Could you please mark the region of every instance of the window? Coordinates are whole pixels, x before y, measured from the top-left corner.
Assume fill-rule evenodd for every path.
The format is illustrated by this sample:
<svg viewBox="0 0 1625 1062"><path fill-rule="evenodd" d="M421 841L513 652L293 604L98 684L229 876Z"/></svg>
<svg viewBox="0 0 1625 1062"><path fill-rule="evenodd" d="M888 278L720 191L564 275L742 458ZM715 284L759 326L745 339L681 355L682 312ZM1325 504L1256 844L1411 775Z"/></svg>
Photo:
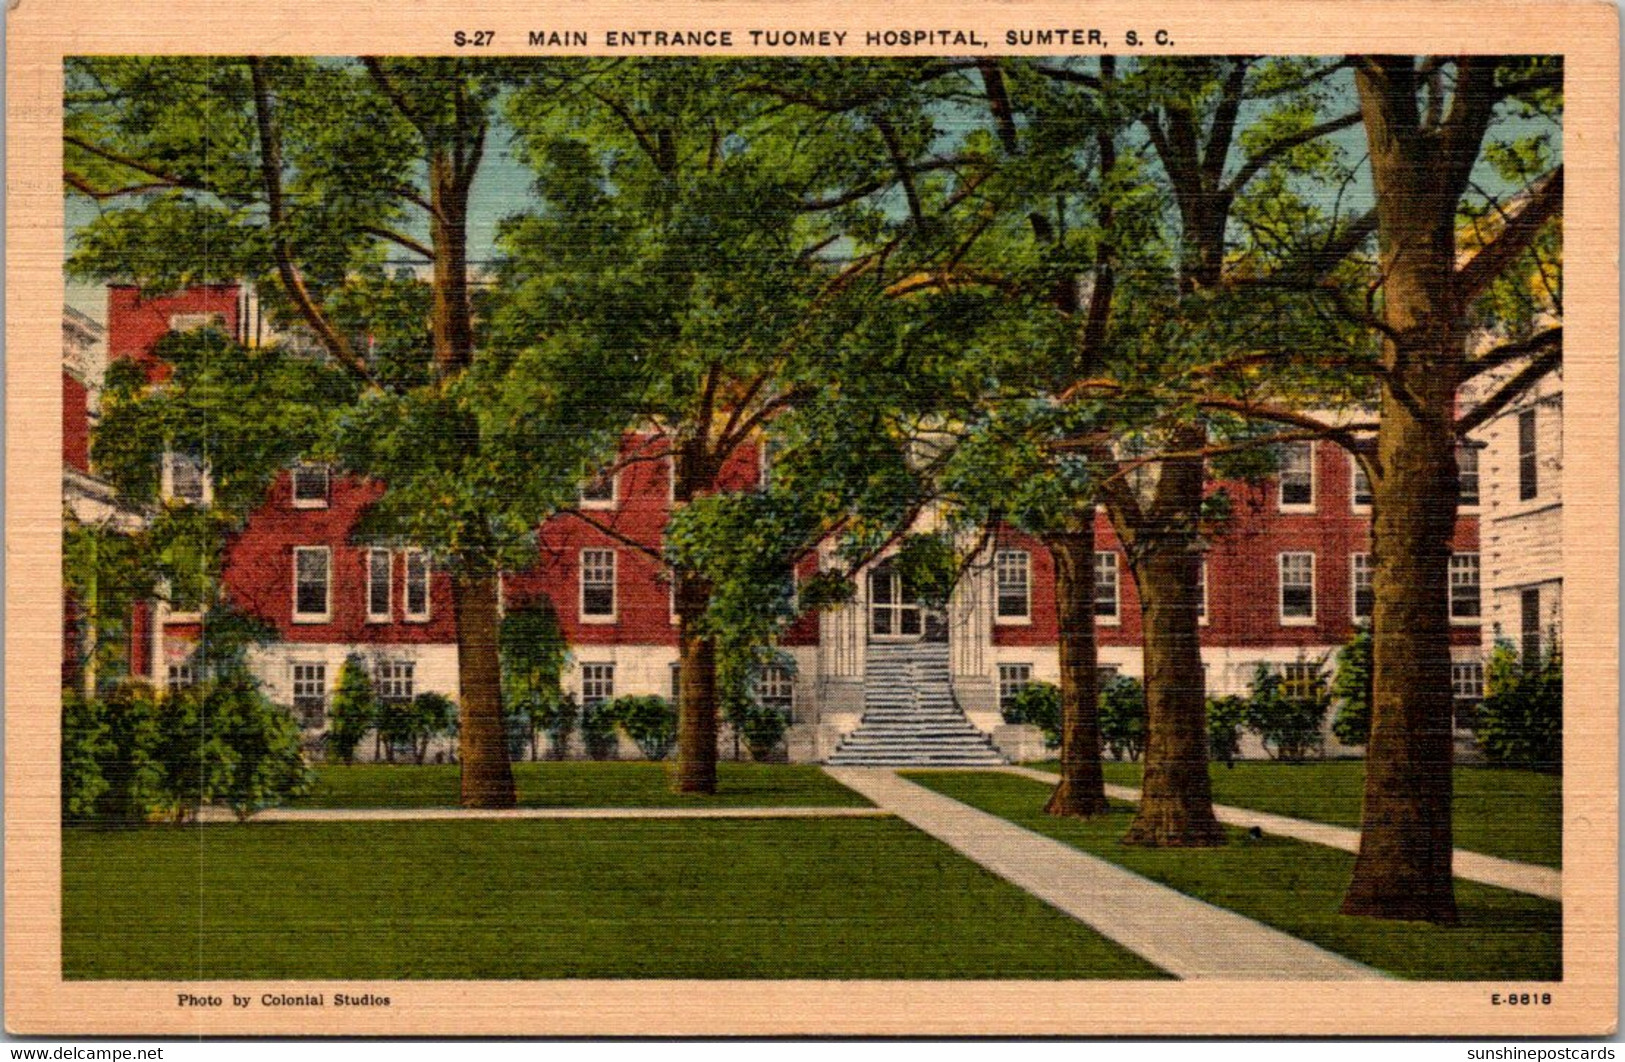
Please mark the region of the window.
<svg viewBox="0 0 1625 1062"><path fill-rule="evenodd" d="M193 579L183 579L178 586L173 582L168 580L163 581L161 591L167 602L168 608L167 621L175 623L198 622L201 618L203 603L202 588Z"/></svg>
<svg viewBox="0 0 1625 1062"><path fill-rule="evenodd" d="M1096 552L1095 559L1095 614L1098 620L1104 621L1109 624L1117 622L1119 615L1119 598L1118 557L1116 552Z"/></svg>
<svg viewBox="0 0 1625 1062"><path fill-rule="evenodd" d="M1480 504L1479 461L1479 452L1477 447L1467 444L1458 447L1456 451L1458 470L1459 494L1459 504L1463 506L1476 506Z"/></svg>
<svg viewBox="0 0 1625 1062"><path fill-rule="evenodd" d="M1542 640L1540 602L1540 592L1538 588L1523 590L1520 596L1520 622L1522 663L1528 669L1539 665L1542 652Z"/></svg>
<svg viewBox="0 0 1625 1062"><path fill-rule="evenodd" d="M293 663L292 670L293 709L301 725L308 728L320 727L325 719L327 698L326 683L326 663Z"/></svg>
<svg viewBox="0 0 1625 1062"><path fill-rule="evenodd" d="M790 669L782 665L767 665L761 669L757 684L757 698L760 706L774 708L788 716L793 707L793 679Z"/></svg>
<svg viewBox="0 0 1625 1062"><path fill-rule="evenodd" d="M1314 623L1315 613L1314 591L1315 557L1313 553L1281 553L1279 557L1280 583L1280 615L1282 625L1305 625Z"/></svg>
<svg viewBox="0 0 1625 1062"><path fill-rule="evenodd" d="M673 705L679 704L681 699L681 663L672 663L670 667L670 700Z"/></svg>
<svg viewBox="0 0 1625 1062"><path fill-rule="evenodd" d="M1352 506L1357 510L1369 509L1373 502L1373 493L1368 473L1358 459L1351 457L1352 477L1352 487L1351 494Z"/></svg>
<svg viewBox="0 0 1625 1062"><path fill-rule="evenodd" d="M191 505L201 505L209 502L211 494L209 481L204 463L195 456L170 451L165 453L162 471L162 493L165 498Z"/></svg>
<svg viewBox="0 0 1625 1062"><path fill-rule="evenodd" d="M1538 458L1536 436L1536 413L1533 408L1518 413L1519 499L1525 501L1535 499L1538 494Z"/></svg>
<svg viewBox="0 0 1625 1062"><path fill-rule="evenodd" d="M1285 664L1282 669L1282 694L1290 699L1305 700L1315 697L1323 684L1322 671L1318 662L1298 662Z"/></svg>
<svg viewBox="0 0 1625 1062"><path fill-rule="evenodd" d="M1313 445L1309 442L1285 443L1280 450L1279 489L1279 505L1282 510L1299 510L1312 509L1315 503L1313 463Z"/></svg>
<svg viewBox="0 0 1625 1062"><path fill-rule="evenodd" d="M392 553L387 549L370 549L367 553L367 622L389 622L392 617Z"/></svg>
<svg viewBox="0 0 1625 1062"><path fill-rule="evenodd" d="M166 687L171 693L184 688L194 686L197 681L197 673L194 663L168 664Z"/></svg>
<svg viewBox="0 0 1625 1062"><path fill-rule="evenodd" d="M580 489L580 501L582 509L614 509L617 500L618 474L606 473Z"/></svg>
<svg viewBox="0 0 1625 1062"><path fill-rule="evenodd" d="M580 613L584 621L610 622L614 620L616 613L615 580L616 556L613 550L588 549L581 552L581 594Z"/></svg>
<svg viewBox="0 0 1625 1062"><path fill-rule="evenodd" d="M379 700L398 702L411 700L415 695L415 662L407 660L379 660L375 666L375 686Z"/></svg>
<svg viewBox="0 0 1625 1062"><path fill-rule="evenodd" d="M295 508L327 508L329 499L329 471L325 465L299 465L294 468L291 475L292 485L292 503Z"/></svg>
<svg viewBox="0 0 1625 1062"><path fill-rule="evenodd" d="M294 622L327 622L330 618L330 551L328 547L295 547L294 552Z"/></svg>
<svg viewBox="0 0 1625 1062"><path fill-rule="evenodd" d="M1018 663L1008 664L1000 663L998 667L998 701L1001 711L1008 711L1023 688L1032 682L1032 665L1028 663Z"/></svg>
<svg viewBox="0 0 1625 1062"><path fill-rule="evenodd" d="M427 556L423 551L415 549L406 551L404 561L405 618L409 621L424 622L430 618L430 564Z"/></svg>
<svg viewBox="0 0 1625 1062"><path fill-rule="evenodd" d="M587 663L582 665L582 702L584 706L601 704L614 698L614 663Z"/></svg>
<svg viewBox="0 0 1625 1062"><path fill-rule="evenodd" d="M1028 552L1019 550L998 551L995 556L995 566L997 597L996 619L1001 622L1030 622L1030 556Z"/></svg>
<svg viewBox="0 0 1625 1062"><path fill-rule="evenodd" d="M1484 695L1484 672L1482 662L1476 661L1452 662L1451 671L1455 713L1455 724L1458 729L1471 729L1476 725L1478 710Z"/></svg>
<svg viewBox="0 0 1625 1062"><path fill-rule="evenodd" d="M1351 554L1351 584L1352 618L1357 623L1371 620L1374 611L1373 567L1371 555L1365 553Z"/></svg>
<svg viewBox="0 0 1625 1062"><path fill-rule="evenodd" d="M170 316L168 321L169 329L174 332L186 332L208 328L226 330L226 314L218 312L175 314Z"/></svg>
<svg viewBox="0 0 1625 1062"><path fill-rule="evenodd" d="M1120 676L1120 668L1116 665L1098 665L1096 671L1097 689L1102 690Z"/></svg>
<svg viewBox="0 0 1625 1062"><path fill-rule="evenodd" d="M1449 591L1451 619L1476 622L1480 616L1480 559L1477 553L1452 555L1449 565Z"/></svg>
<svg viewBox="0 0 1625 1062"><path fill-rule="evenodd" d="M1208 621L1208 566L1206 557L1202 557L1199 566L1199 573L1197 610L1198 622L1205 625Z"/></svg>

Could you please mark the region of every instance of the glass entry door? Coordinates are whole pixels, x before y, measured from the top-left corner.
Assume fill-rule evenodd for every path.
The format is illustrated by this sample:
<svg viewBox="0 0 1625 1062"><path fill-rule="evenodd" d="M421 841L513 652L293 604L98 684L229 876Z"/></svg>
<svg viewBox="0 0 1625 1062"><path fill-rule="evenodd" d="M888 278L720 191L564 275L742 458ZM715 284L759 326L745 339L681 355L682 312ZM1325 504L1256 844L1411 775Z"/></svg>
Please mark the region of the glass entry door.
<svg viewBox="0 0 1625 1062"><path fill-rule="evenodd" d="M888 564L871 571L869 578L870 614L870 638L885 641L918 641L923 635L922 609L904 581Z"/></svg>

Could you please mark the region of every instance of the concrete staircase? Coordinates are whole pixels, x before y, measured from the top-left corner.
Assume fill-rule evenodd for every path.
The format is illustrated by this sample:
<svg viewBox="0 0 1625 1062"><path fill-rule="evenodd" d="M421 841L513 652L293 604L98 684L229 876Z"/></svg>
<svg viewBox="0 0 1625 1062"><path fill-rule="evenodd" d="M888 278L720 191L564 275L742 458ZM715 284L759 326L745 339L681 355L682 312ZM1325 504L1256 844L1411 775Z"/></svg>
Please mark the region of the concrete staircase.
<svg viewBox="0 0 1625 1062"><path fill-rule="evenodd" d="M865 711L858 728L846 735L826 763L833 766L996 766L1006 762L984 733L969 723L953 698L948 646L944 643L871 644L867 649L865 679Z"/></svg>

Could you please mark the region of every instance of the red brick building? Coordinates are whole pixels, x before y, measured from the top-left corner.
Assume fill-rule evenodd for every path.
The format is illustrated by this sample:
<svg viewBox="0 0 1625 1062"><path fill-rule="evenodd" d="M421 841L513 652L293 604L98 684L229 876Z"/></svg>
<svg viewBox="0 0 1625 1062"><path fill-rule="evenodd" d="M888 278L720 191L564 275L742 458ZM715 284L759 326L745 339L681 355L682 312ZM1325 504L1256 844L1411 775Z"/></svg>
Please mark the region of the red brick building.
<svg viewBox="0 0 1625 1062"><path fill-rule="evenodd" d="M255 655L254 666L271 694L317 725L346 655L361 653L388 694L457 690L456 649L447 578L410 544L385 548L352 541L355 522L380 489L329 476L323 468L305 467L281 476L227 553L226 589L232 600L274 626L277 640ZM1041 543L1006 528L983 553L940 612L922 606L881 559L865 572L851 604L799 620L780 641L787 665L763 676L759 692L791 711L791 755L820 760L831 754L874 702L865 680L879 654L915 644L945 645L953 702L973 726L990 735L1000 726L999 702L1029 680L1055 680L1058 672L1053 563ZM1330 443L1301 443L1284 453L1279 476L1262 485L1227 483L1234 515L1225 533L1209 544L1205 560L1202 648L1209 694L1242 692L1259 662L1282 668L1290 681L1334 654L1370 609L1369 501L1351 458ZM553 603L572 653L565 684L587 701L630 693L673 693L678 646L669 582L656 558L671 509L671 469L663 456L627 461L616 476L584 490L579 512L543 524L540 562L503 580L509 606L544 596ZM253 301L233 285L147 298L130 288L112 288L109 306L109 355L143 359L165 330L213 322L253 342ZM1139 603L1122 549L1103 515L1098 523L1097 600L1101 668L1135 677L1141 673ZM1468 701L1482 690L1476 475L1467 473L1452 570L1458 693ZM162 617L164 664L182 682L198 617L171 613ZM753 490L760 481L759 454L740 454L724 473L728 489ZM181 463L166 481L172 493L207 502L207 477ZM629 456L648 441L630 438Z"/></svg>

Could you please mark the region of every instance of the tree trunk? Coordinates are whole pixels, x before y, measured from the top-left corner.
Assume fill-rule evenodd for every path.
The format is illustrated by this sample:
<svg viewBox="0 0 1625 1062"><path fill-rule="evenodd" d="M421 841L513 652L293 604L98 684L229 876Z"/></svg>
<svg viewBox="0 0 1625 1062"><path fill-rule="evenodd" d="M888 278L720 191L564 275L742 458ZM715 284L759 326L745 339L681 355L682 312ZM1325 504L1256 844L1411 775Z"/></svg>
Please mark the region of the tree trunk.
<svg viewBox="0 0 1625 1062"><path fill-rule="evenodd" d="M516 793L506 745L500 685L498 578L495 573L455 573L452 579L453 606L457 625L459 682L461 691L460 724L461 802L467 808L508 808L516 805Z"/></svg>
<svg viewBox="0 0 1625 1062"><path fill-rule="evenodd" d="M467 276L467 187L453 160L445 152L434 152L429 158L429 181L432 203L435 208L430 220L433 245L431 327L436 373L443 377L466 368L471 363L474 347L472 313Z"/></svg>
<svg viewBox="0 0 1625 1062"><path fill-rule="evenodd" d="M1183 459L1163 462L1154 533L1137 533L1130 559L1141 600L1147 729L1142 801L1124 842L1152 846L1213 846L1225 843L1225 836L1213 812L1208 752L1204 679L1200 653L1198 603L1201 558L1194 530L1201 500L1203 461Z"/></svg>
<svg viewBox="0 0 1625 1062"><path fill-rule="evenodd" d="M1098 697L1097 649L1095 623L1095 529L1092 505L1067 532L1044 538L1056 565L1055 594L1059 634L1061 722L1061 778L1044 809L1048 815L1092 817L1110 809L1104 791Z"/></svg>
<svg viewBox="0 0 1625 1062"><path fill-rule="evenodd" d="M717 729L716 646L714 638L701 632L700 622L708 606L710 588L704 581L691 573L680 572L676 575L679 619L680 656L676 792L714 794L717 790Z"/></svg>
<svg viewBox="0 0 1625 1062"><path fill-rule="evenodd" d="M1361 846L1342 911L1349 914L1450 924L1457 921L1452 874L1452 709L1448 567L1456 514L1455 405L1465 354L1463 311L1455 295L1455 192L1443 186L1444 161L1415 128L1415 94L1409 58L1388 61L1381 76L1362 66L1357 74L1376 194L1386 326L1381 416L1373 473L1373 672L1371 736L1367 748Z"/></svg>

